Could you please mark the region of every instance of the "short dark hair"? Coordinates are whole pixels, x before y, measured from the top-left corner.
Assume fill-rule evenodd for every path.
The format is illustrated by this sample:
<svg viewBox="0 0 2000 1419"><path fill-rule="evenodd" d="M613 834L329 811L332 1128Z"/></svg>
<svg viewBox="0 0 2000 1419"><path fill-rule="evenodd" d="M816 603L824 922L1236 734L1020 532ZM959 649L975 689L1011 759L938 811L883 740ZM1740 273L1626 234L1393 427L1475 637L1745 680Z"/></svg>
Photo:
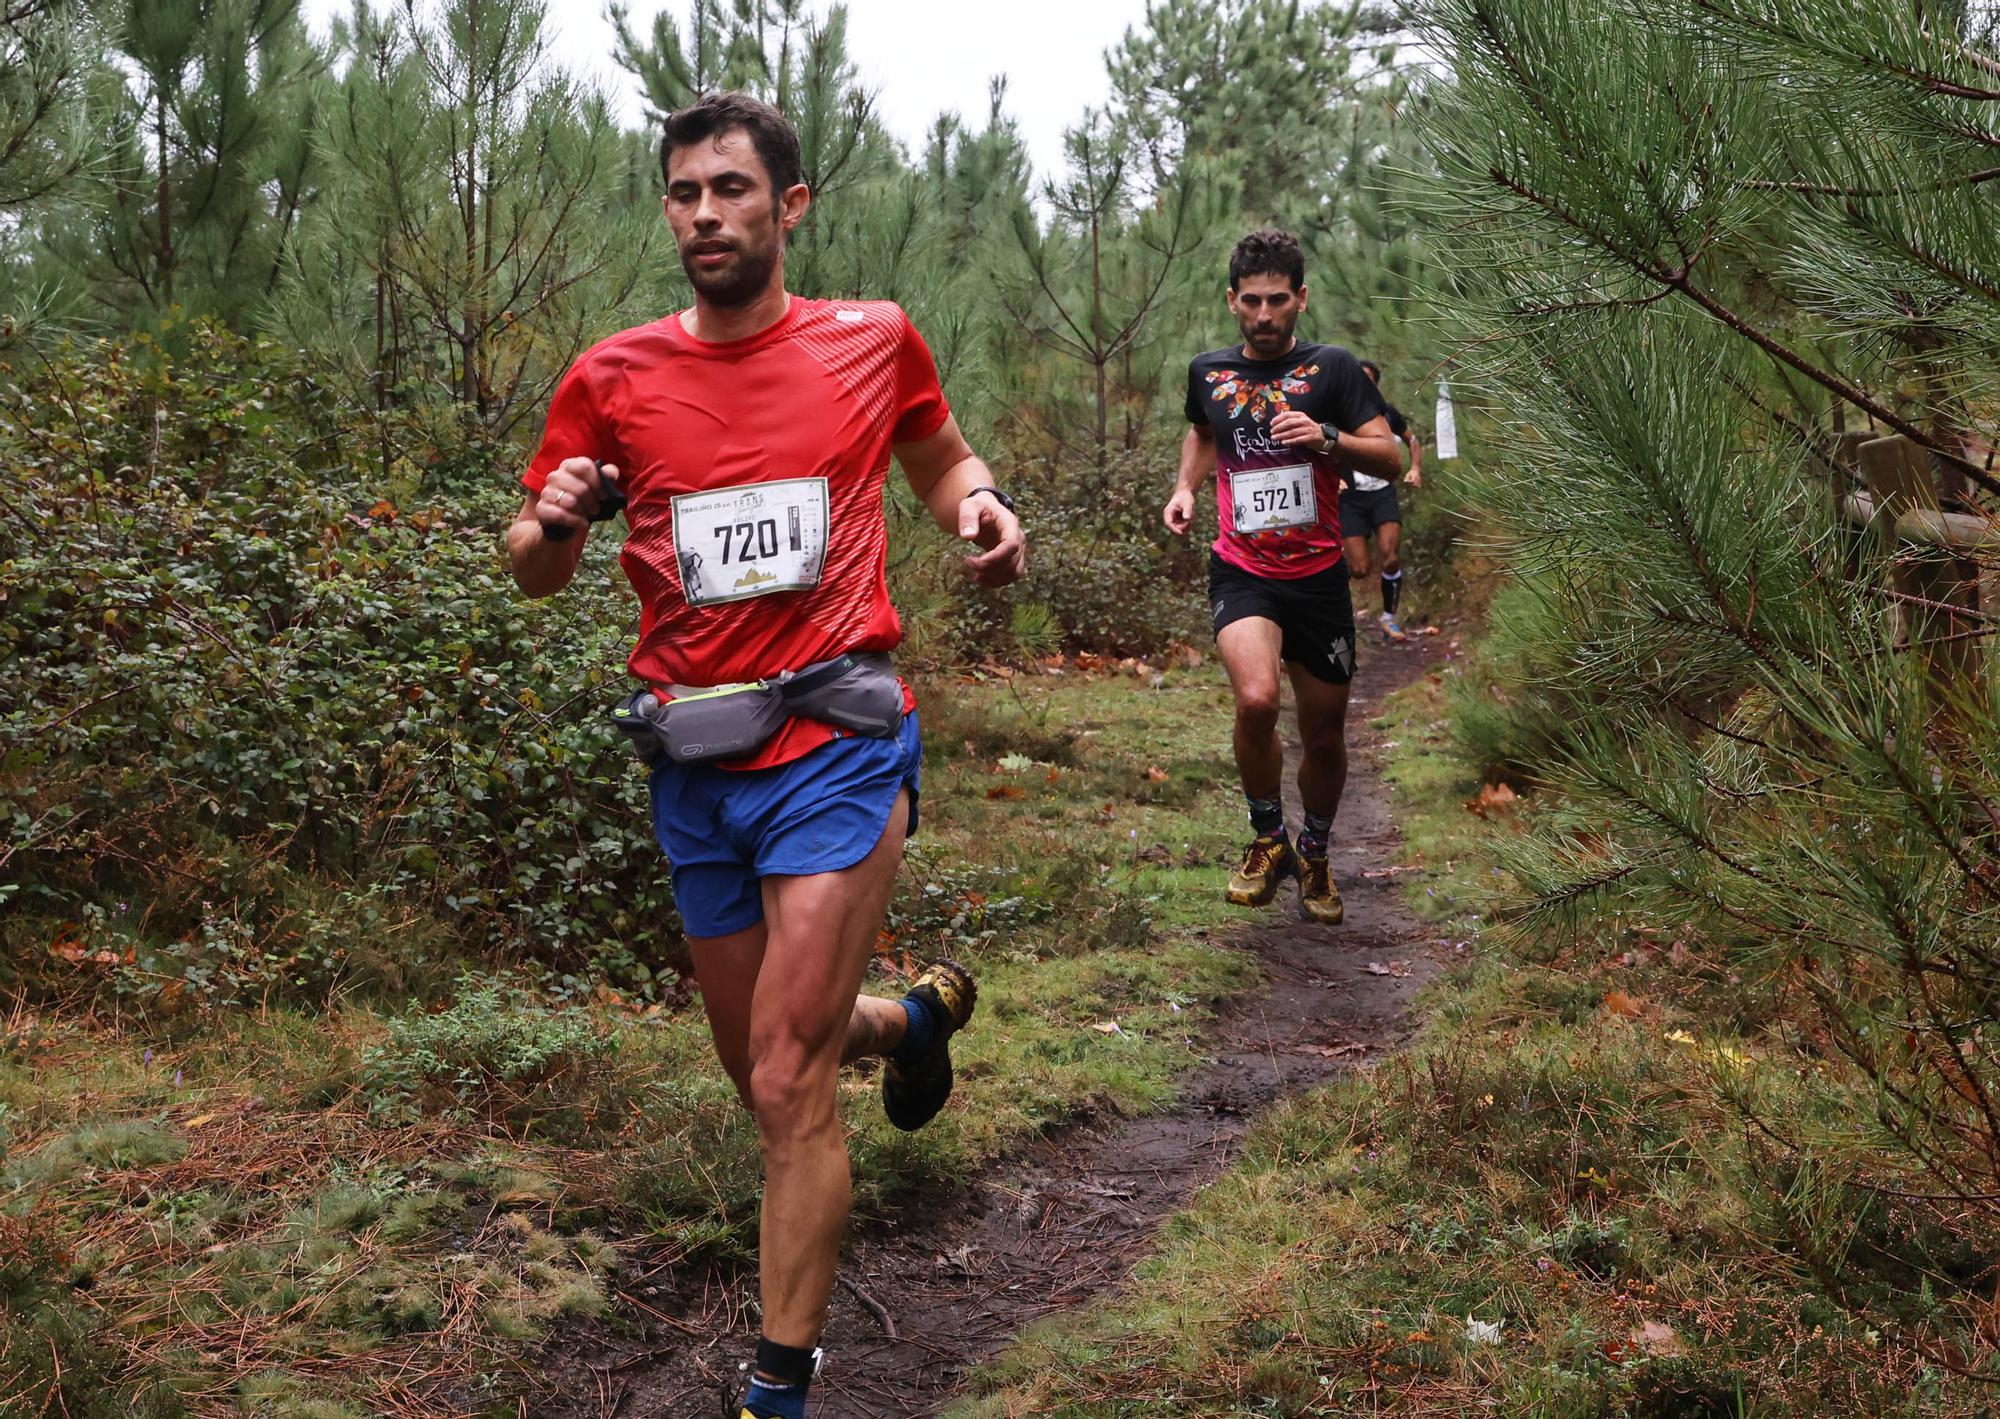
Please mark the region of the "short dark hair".
<svg viewBox="0 0 2000 1419"><path fill-rule="evenodd" d="M1297 238L1282 230L1268 228L1254 231L1242 238L1233 249L1229 263L1229 287L1235 291L1243 278L1258 275L1276 275L1286 278L1295 292L1305 284L1305 266L1302 252Z"/></svg>
<svg viewBox="0 0 2000 1419"><path fill-rule="evenodd" d="M1358 362L1363 371L1372 379L1379 382L1381 372L1380 366L1371 360L1363 359Z"/></svg>
<svg viewBox="0 0 2000 1419"><path fill-rule="evenodd" d="M774 197L804 181L801 150L796 128L777 108L742 91L707 94L690 106L668 115L664 121L660 146L660 161L663 183L669 180L669 160L672 152L741 128L747 133L772 182Z"/></svg>

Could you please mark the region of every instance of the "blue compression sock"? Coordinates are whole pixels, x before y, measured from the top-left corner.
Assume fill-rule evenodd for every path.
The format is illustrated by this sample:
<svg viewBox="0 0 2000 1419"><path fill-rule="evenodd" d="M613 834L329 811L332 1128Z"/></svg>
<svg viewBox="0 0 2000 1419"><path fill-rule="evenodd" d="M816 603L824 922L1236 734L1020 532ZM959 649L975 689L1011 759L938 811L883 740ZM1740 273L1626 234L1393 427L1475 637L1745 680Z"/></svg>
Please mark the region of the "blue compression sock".
<svg viewBox="0 0 2000 1419"><path fill-rule="evenodd" d="M743 1401L743 1408L760 1419L805 1419L808 1387L804 1382L785 1385L769 1384L754 1376Z"/></svg>
<svg viewBox="0 0 2000 1419"><path fill-rule="evenodd" d="M905 996L900 1002L908 1021L904 1037L890 1053L890 1059L899 1064L911 1064L919 1060L929 1048L936 1031L937 1023L931 1006L921 998Z"/></svg>

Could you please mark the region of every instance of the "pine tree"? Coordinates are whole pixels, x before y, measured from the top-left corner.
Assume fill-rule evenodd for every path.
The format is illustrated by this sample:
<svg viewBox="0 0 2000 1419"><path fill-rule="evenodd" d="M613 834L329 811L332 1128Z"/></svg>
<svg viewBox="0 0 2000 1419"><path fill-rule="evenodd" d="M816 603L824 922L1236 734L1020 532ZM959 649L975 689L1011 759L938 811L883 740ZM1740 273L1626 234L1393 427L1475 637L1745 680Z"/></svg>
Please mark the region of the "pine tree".
<svg viewBox="0 0 2000 1419"><path fill-rule="evenodd" d="M93 184L39 222L55 271L79 274L93 304L123 320L163 314L178 305L248 325L273 290L298 223L318 184L310 137L324 64L299 21L295 0L118 0L106 30L124 69L102 71L93 118L105 131L107 155Z"/></svg>
<svg viewBox="0 0 2000 1419"><path fill-rule="evenodd" d="M632 148L618 132L603 101L548 61L540 0L453 0L435 15L408 0L400 14L377 19L362 5L337 34L347 60L339 94L325 104L329 192L273 318L288 334L334 353L385 408L392 392L446 391L478 432L502 435L535 406L588 337L624 324L636 291L662 274L654 257L659 209L630 201Z"/></svg>
<svg viewBox="0 0 2000 1419"><path fill-rule="evenodd" d="M1426 136L1442 172L1434 202L1458 296L1473 309L1465 352L1509 451L1481 501L1525 586L1495 630L1522 650L1500 674L1513 751L1561 791L1561 804L1513 855L1530 929L1574 926L1579 905L1609 907L1699 944L1759 1002L1848 1068L1801 1070L1808 1105L1775 1117L1737 1071L1719 1081L1782 1150L1790 1186L1855 1207L1911 1195L1961 1203L1923 1221L1961 1232L2000 1198L2000 1099L1994 991L2000 977L2000 728L1994 707L1993 606L1978 600L1976 570L1993 567L1998 481L1987 467L2000 374L2000 236L1989 185L2000 170L2000 60L1991 8L1874 0L1437 0L1429 39L1452 76L1437 85ZM1865 424L1921 450L1950 518L1893 508L1864 532L1850 519L1881 508L1882 485L1860 487L1842 430ZM1839 1273L1846 1247L1810 1218L1794 1217L1811 1265ZM1975 1325L1991 1298L1946 1288L1939 1323Z"/></svg>
<svg viewBox="0 0 2000 1419"><path fill-rule="evenodd" d="M1425 283L1421 251L1395 193L1415 156L1408 132L1397 120L1409 94L1399 63L1396 22L1384 9L1283 0L1169 0L1148 7L1145 25L1133 28L1107 58L1114 89L1109 113L1116 133L1140 161L1139 190L1167 191L1194 167L1215 187L1237 233L1272 224L1298 234L1305 249L1312 302L1306 329L1314 339L1340 339L1394 360L1427 343L1405 317L1412 288Z"/></svg>
<svg viewBox="0 0 2000 1419"><path fill-rule="evenodd" d="M93 150L82 99L92 69L93 43L102 42L87 12L77 0L16 0L0 14L0 209L16 210L50 196L72 180Z"/></svg>
<svg viewBox="0 0 2000 1419"><path fill-rule="evenodd" d="M1169 312L1185 313L1204 275L1198 255L1217 227L1214 197L1196 164L1182 165L1171 186L1135 203L1131 151L1116 127L1099 112L1065 134L1068 174L1045 182L1041 197L1053 216L1045 228L1025 205L1011 212L1021 274L1003 284L1002 303L1013 322L1050 353L1085 366L1091 379L1089 449L1099 475L1107 470L1113 448L1136 449L1149 421L1165 357L1160 343L1171 336L1185 342L1185 326L1163 319Z"/></svg>
<svg viewBox="0 0 2000 1419"><path fill-rule="evenodd" d="M1357 121L1356 99L1376 82L1356 55L1370 47L1354 8L1288 0L1167 0L1149 7L1145 26L1129 31L1107 58L1114 87L1110 115L1123 142L1143 157L1149 186L1168 189L1190 162L1206 162L1233 181L1246 222L1298 224L1303 215L1318 211L1334 194L1351 150L1350 135Z"/></svg>

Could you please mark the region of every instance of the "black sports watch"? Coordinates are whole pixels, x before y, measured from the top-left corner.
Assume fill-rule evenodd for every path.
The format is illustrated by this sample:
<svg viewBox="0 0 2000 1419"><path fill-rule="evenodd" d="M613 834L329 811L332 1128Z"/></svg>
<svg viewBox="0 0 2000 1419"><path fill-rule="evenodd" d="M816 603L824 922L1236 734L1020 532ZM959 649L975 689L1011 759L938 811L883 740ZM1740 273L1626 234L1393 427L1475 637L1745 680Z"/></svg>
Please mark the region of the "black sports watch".
<svg viewBox="0 0 2000 1419"><path fill-rule="evenodd" d="M1005 493L993 486L986 485L970 490L965 496L965 500L982 493L989 494L1004 508L1010 512L1016 511L1013 500Z"/></svg>
<svg viewBox="0 0 2000 1419"><path fill-rule="evenodd" d="M1323 438L1327 443L1329 452L1338 448L1341 430L1335 425L1331 423L1321 423L1319 427Z"/></svg>

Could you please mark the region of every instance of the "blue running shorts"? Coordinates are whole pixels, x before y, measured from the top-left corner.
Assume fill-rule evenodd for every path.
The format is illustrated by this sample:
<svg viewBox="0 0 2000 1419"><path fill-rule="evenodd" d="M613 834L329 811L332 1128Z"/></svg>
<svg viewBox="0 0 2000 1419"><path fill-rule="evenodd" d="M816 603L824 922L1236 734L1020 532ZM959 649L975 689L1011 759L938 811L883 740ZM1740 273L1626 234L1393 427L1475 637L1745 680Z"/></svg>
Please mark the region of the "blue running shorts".
<svg viewBox="0 0 2000 1419"><path fill-rule="evenodd" d="M786 764L746 772L662 760L648 779L655 837L669 861L674 894L687 934L711 938L743 930L764 919L760 879L771 875L809 875L843 870L861 861L881 840L899 791L910 789L909 833L916 832L922 749L917 714L910 712L894 739L850 736L835 739Z"/></svg>

